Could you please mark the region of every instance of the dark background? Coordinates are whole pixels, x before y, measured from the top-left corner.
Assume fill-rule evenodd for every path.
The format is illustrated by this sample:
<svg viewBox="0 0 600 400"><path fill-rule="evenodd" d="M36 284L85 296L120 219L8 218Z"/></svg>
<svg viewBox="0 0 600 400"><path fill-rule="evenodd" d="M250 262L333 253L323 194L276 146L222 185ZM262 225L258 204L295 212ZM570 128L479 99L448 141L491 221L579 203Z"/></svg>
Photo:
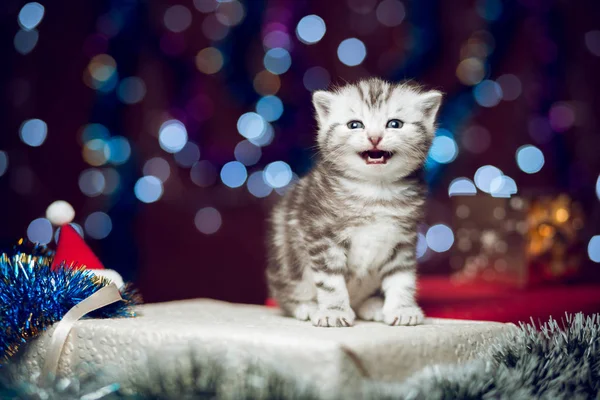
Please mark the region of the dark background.
<svg viewBox="0 0 600 400"><path fill-rule="evenodd" d="M453 212L447 191L451 180L462 175L471 179L478 168L491 163L515 180L520 193L567 193L582 204L585 215L581 239L584 254L591 236L600 234L597 180L600 172L599 97L600 43L600 3L594 0L448 1L388 1L384 7L379 0L242 0L243 18L237 25L226 27L238 5L197 0L39 1L45 8L43 19L35 29L39 36L35 47L29 52L18 51L19 13L26 1L5 0L0 7L0 40L2 52L0 83L0 149L9 157L5 172L0 162L0 237L6 244L26 235L30 221L45 217L47 207L56 200L66 200L76 211L74 222L84 227L87 216L98 211L108 214L113 228L103 240L86 234L85 238L107 267L117 270L138 285L147 302L206 296L236 302L263 303L267 295L263 275L265 264L265 217L280 195L274 192L264 199L253 196L245 186L229 188L218 179L206 188L193 184L190 167L183 167L159 146L158 133L162 122L176 118L185 125L189 139L200 147L200 159L211 163L217 172L234 158L234 148L243 138L235 127L241 114L255 111L256 102L266 93L277 95L285 107L282 116L271 124L275 133L272 143L263 147L261 159L247 170L252 173L275 161L285 161L299 177L312 166L315 129L309 89L327 84L327 80L305 84L305 72L316 65L327 71L332 84L375 75L391 80L413 79L447 93L439 124L458 145L458 157L449 164L429 162L427 175L431 193L427 224L452 224ZM82 128L91 123L103 124L112 136L126 137L132 152L124 162L89 165L83 152ZM161 199L149 204L138 201L133 190L147 160L161 156L171 166ZM493 81L506 74L515 75L521 88L515 97L491 107L481 106L474 95L481 80ZM265 35L276 30L288 35L291 67L279 76L264 73ZM120 179L114 192L91 197L81 192L79 175L91 168ZM317 44L299 42L295 32L299 20L313 13L323 18L327 32ZM514 158L518 147L530 143L542 151L546 163L538 173L522 173ZM366 46L367 56L359 66L345 66L337 56L338 45L346 38L358 38ZM19 136L22 123L35 117L47 123L47 137L40 147L30 147ZM94 86L87 71L92 58L102 53L111 56L116 68L107 81ZM202 234L193 223L197 211L205 207L216 207L223 221L215 234ZM145 97L133 105L119 98L119 83L131 76L142 78L146 89ZM225 61L215 74L202 73L194 62L199 51L208 47L219 49ZM165 26L165 14L174 4L186 7L192 23L180 32L170 32ZM421 265L422 274L449 274L449 253L428 252ZM464 134L475 125L489 131L489 140L470 137ZM599 266L585 255L583 264L589 276L598 277ZM406 13L399 24L385 19L389 11ZM552 115L566 109L568 116L554 121ZM464 70L466 64L476 66L470 73Z"/></svg>

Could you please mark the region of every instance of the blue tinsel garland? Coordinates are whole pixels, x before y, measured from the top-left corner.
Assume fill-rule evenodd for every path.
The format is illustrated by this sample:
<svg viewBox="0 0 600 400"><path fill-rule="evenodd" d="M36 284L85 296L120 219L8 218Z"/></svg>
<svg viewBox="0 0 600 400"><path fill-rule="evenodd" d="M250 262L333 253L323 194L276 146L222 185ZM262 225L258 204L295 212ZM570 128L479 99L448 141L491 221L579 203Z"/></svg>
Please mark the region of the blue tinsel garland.
<svg viewBox="0 0 600 400"><path fill-rule="evenodd" d="M0 365L19 350L22 345L58 321L74 306L111 282L96 276L90 271L80 267L61 266L55 270L51 269L53 253L42 246L32 245L18 245L12 252L0 254ZM122 301L109 305L90 314L89 317L102 318L127 317L134 316L131 306L141 301L136 291L127 286L121 290Z"/></svg>

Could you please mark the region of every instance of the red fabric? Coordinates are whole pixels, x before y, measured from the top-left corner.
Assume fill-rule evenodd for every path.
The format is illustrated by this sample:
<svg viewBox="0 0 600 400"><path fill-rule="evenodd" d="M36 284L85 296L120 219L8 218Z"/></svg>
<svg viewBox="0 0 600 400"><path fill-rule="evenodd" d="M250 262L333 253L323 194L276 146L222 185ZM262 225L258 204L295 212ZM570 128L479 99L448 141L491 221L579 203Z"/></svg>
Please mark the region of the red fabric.
<svg viewBox="0 0 600 400"><path fill-rule="evenodd" d="M536 323L538 320L545 321L551 316L559 320L567 313L583 312L587 314L600 312L600 284L557 285L540 287L521 290L483 283L471 284L454 284L446 277L422 277L419 282L418 301L427 316L431 317L472 320L482 320L504 322L530 322L531 317ZM267 305L273 307L278 306L273 299L267 299Z"/></svg>
<svg viewBox="0 0 600 400"><path fill-rule="evenodd" d="M69 225L65 225L61 227L55 258L52 264L52 269L56 269L63 261L68 265L73 265L84 266L88 269L104 269L103 265L87 245L81 236Z"/></svg>

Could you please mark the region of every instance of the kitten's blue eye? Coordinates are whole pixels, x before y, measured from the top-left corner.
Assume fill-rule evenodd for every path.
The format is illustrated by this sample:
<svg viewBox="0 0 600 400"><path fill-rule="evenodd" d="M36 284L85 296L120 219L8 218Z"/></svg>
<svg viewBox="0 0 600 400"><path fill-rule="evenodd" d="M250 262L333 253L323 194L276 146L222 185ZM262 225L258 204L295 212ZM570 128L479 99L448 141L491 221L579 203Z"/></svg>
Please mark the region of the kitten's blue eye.
<svg viewBox="0 0 600 400"><path fill-rule="evenodd" d="M387 122L386 128L398 129L402 127L403 126L403 122L397 119L393 119Z"/></svg>
<svg viewBox="0 0 600 400"><path fill-rule="evenodd" d="M358 121L352 121L347 124L347 125L349 129L360 129L364 128L364 124L362 122Z"/></svg>

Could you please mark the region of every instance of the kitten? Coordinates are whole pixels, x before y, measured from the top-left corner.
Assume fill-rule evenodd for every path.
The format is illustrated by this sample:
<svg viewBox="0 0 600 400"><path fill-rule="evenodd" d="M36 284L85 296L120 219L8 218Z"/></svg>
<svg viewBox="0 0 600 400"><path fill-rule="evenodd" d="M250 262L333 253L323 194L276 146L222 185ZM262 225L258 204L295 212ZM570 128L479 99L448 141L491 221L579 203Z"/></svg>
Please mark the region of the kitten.
<svg viewBox="0 0 600 400"><path fill-rule="evenodd" d="M382 321L390 325L415 325L423 322L424 314L415 302L417 224L421 218L425 194L423 181L419 177L434 135L436 117L443 95L436 91L424 91L409 83L393 84L377 79L369 79L328 91L317 91L312 96L319 128L317 139L320 158L313 170L289 190L274 210L271 221L270 254L267 278L271 293L285 313L301 320L311 320L315 326L352 326L356 316L364 320Z"/></svg>

